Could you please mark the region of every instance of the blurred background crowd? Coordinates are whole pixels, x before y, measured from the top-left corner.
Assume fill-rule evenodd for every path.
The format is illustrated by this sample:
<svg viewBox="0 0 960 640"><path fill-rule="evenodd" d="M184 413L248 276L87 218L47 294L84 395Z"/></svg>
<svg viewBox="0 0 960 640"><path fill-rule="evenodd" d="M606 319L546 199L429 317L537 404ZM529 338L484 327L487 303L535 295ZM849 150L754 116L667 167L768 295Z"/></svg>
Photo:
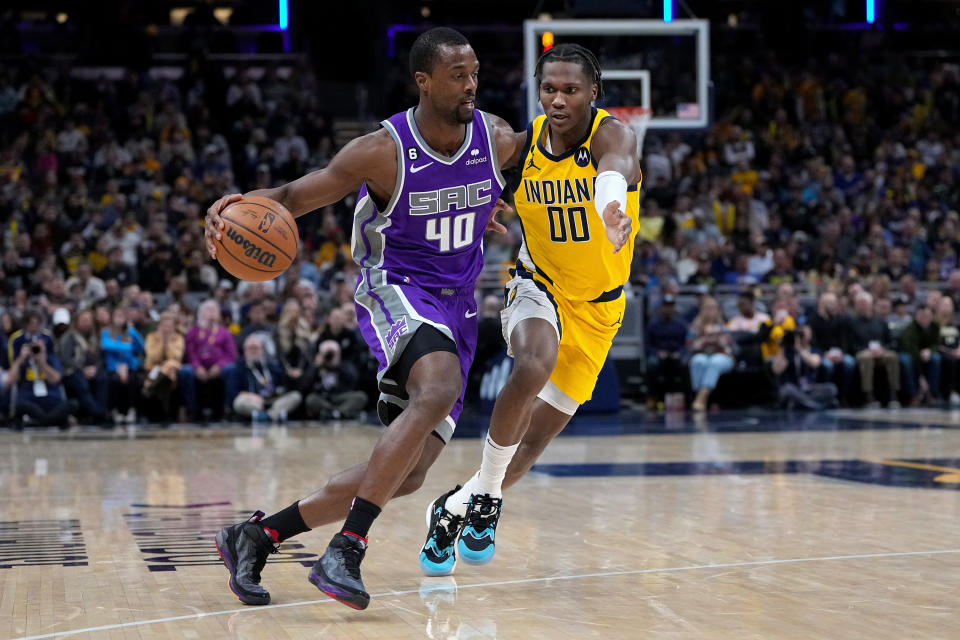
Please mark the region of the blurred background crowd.
<svg viewBox="0 0 960 640"><path fill-rule="evenodd" d="M239 283L208 259L203 242L204 211L219 195L281 184L324 165L350 137L373 129L377 119L414 104L403 51L387 63L376 101L357 91L366 112L346 114L323 99L343 88L324 75L334 62L321 51L254 64L214 62L186 38L181 73L167 74L148 64L79 74L69 61L24 56L28 41L19 35L20 51L6 51L0 69L0 382L2 419L18 424L208 421L230 418L261 420L358 418L376 401L375 365L358 333L352 299L356 268L350 257L353 196L299 219L302 247L294 265L274 282ZM628 294L640 302L644 330L639 382L623 386L623 394L653 409L755 404L814 409L836 406L960 405L958 310L960 303L960 135L960 65L944 56L911 58L877 53L884 47L802 51L767 41L746 60L724 39L745 45L719 22L712 56L714 125L693 133L647 132L644 149L641 222ZM521 241L518 220L507 216L508 235L487 237L486 270L476 293L485 310L471 396L488 362L501 348L496 294ZM513 56L493 55L495 73L481 73L479 105L523 128L520 49ZM17 32L16 20L6 20L0 32Z"/></svg>

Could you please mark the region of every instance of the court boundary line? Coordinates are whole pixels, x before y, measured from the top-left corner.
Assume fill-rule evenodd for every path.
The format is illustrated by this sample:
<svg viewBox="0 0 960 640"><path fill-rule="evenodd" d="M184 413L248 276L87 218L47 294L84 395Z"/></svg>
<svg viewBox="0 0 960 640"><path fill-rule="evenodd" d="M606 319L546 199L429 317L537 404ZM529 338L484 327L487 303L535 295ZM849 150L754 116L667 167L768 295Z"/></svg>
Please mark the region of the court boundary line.
<svg viewBox="0 0 960 640"><path fill-rule="evenodd" d="M455 591L482 588L567 580L703 570L816 562L920 556L931 556L960 553L960 549L943 549L939 550L894 552L777 559L669 567L563 575L477 583L456 586ZM184 615L53 632L45 634L18 637L11 640L43 640L48 638L63 637L95 632L137 627L193 619L197 620L217 616L284 608L335 603L330 597L316 600L258 606L247 606L242 608L210 612L203 612ZM371 594L371 599L420 593L418 588L398 591L389 591Z"/></svg>

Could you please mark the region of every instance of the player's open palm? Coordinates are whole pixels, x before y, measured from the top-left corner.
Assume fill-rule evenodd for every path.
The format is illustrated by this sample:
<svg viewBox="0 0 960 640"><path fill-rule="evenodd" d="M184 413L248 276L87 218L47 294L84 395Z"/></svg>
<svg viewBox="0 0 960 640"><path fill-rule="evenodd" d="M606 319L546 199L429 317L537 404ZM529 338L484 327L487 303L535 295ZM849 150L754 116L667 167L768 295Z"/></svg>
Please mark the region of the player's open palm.
<svg viewBox="0 0 960 640"><path fill-rule="evenodd" d="M630 236L632 224L632 220L620 210L620 203L617 201L612 201L604 208L603 217L607 237L614 246L614 254L623 248Z"/></svg>
<svg viewBox="0 0 960 640"><path fill-rule="evenodd" d="M229 205L242 199L242 194L229 194L220 198L210 206L207 212L205 220L205 238L207 250L211 258L216 259L216 243L223 238L221 232L224 226L220 213Z"/></svg>

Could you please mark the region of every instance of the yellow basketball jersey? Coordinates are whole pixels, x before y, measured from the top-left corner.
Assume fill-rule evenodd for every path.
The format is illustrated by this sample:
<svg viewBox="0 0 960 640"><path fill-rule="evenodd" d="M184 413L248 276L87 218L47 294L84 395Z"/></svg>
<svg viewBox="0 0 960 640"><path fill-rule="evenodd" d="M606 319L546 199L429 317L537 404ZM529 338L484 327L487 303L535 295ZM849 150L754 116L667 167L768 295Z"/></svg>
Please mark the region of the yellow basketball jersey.
<svg viewBox="0 0 960 640"><path fill-rule="evenodd" d="M594 206L594 183L597 175L596 162L591 151L591 144L597 129L605 119L614 117L601 109L593 109L589 132L585 140L560 156L547 151L547 116L538 116L528 128L528 144L519 185L514 193L515 207L522 223L524 239L519 258L528 270L537 273L561 295L570 300L594 300L605 292L616 289L627 281L632 260L634 239L639 229L639 184L629 186L624 211L633 221L630 239L616 255Z"/></svg>

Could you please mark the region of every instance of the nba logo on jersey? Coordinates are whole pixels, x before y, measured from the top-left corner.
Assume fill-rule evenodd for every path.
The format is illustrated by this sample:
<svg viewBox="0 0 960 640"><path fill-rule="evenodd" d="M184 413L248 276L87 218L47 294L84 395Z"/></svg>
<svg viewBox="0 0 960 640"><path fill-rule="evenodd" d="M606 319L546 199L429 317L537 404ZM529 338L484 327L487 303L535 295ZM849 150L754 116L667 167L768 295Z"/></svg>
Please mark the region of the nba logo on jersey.
<svg viewBox="0 0 960 640"><path fill-rule="evenodd" d="M586 167L590 162L590 154L589 150L585 147L580 147L577 151L575 157L575 161L578 166L582 167Z"/></svg>

